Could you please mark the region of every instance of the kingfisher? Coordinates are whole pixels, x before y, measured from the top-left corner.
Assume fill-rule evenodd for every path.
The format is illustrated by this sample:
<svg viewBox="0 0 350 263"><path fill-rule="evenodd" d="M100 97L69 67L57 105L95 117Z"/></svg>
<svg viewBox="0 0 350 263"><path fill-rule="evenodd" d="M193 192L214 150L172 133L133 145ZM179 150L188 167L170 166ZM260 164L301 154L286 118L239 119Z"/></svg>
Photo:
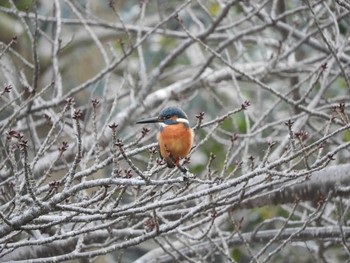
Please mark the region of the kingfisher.
<svg viewBox="0 0 350 263"><path fill-rule="evenodd" d="M146 119L140 120L136 122L137 124L152 123L159 123L160 125L159 131L157 135L157 139L159 144L160 153L161 157L165 159L168 167L173 168L179 165L180 158L186 157L189 153L192 147L193 143L194 133L189 124L188 118L185 112L181 109L177 107L167 107L160 112L159 116Z"/></svg>

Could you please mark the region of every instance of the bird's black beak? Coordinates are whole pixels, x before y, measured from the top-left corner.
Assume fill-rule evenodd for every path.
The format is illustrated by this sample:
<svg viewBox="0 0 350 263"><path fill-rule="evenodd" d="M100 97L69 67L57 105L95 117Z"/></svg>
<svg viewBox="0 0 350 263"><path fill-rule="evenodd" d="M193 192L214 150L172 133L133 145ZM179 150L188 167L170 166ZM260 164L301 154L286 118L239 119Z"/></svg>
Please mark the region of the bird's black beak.
<svg viewBox="0 0 350 263"><path fill-rule="evenodd" d="M160 122L159 118L157 117L153 117L151 118L145 119L137 121L136 124L152 123L156 123Z"/></svg>

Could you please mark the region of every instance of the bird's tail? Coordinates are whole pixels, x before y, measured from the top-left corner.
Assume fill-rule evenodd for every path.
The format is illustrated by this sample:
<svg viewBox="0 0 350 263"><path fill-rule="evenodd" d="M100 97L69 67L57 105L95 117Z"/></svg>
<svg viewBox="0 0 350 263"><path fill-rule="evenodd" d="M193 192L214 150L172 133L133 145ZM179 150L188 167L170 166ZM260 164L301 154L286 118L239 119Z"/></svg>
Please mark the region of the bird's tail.
<svg viewBox="0 0 350 263"><path fill-rule="evenodd" d="M168 168L173 168L177 165L175 164L178 164L179 160L178 158L176 159L170 155L170 156L165 158L167 165Z"/></svg>

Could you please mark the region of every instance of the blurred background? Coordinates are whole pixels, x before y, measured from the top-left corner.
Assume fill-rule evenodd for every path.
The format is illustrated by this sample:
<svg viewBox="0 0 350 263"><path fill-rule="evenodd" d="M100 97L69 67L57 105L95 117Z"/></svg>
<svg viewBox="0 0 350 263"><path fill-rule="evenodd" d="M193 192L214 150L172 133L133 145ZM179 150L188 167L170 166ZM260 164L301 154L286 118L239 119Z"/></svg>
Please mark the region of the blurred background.
<svg viewBox="0 0 350 263"><path fill-rule="evenodd" d="M3 246L0 260L21 260L44 257L47 263L59 256L58 261L132 262L153 251L159 258L139 262L342 262L348 258L347 234L333 239L327 236L316 241L310 236L290 242L289 237L279 237L284 230L292 226L295 234L307 227L347 226L349 205L347 199L330 202L320 208L311 191L303 204L294 206L299 197L294 193L286 204L260 205L237 208L241 202L256 198L268 198L292 185L304 182L306 177L330 165L347 164L350 158L348 147L350 139L348 112L350 83L349 67L350 59L350 5L343 1L224 1L220 0L166 1L162 0L116 1L61 0L47 1L0 1L0 123L2 214L10 221L34 206L28 188L28 180L36 196L44 203L67 188L62 187L72 173L73 185L105 178L137 177L136 169L151 172L154 180L181 177L181 171L167 170L148 149L156 146L157 126L147 125L148 132L142 132L143 127L134 123L138 119L155 116L166 106L177 105L187 113L191 126L195 128L195 144L189 160L185 164L199 181L195 181L185 190L143 201L150 187L122 187L106 190L106 197L102 197L101 186L86 187L70 195L69 205L39 214L34 221L24 221L31 231L4 237L11 247ZM145 237L145 233L155 231L156 221L151 208L113 224L120 211L183 196L184 204L154 207L164 224L174 222L209 198L213 204L199 209L198 213L161 237ZM268 238L271 242L248 242L243 234L252 234L267 229L276 231ZM110 232L91 237L91 243L83 241L89 227L107 223ZM39 240L59 235L60 244L43 241L35 245L38 250L30 252L25 240ZM90 216L104 206L110 210L112 218ZM20 145L23 141L19 133L28 141L28 160L24 160ZM115 145L117 138L122 140L125 151L130 159L126 160ZM124 234L117 238L111 229L137 231L131 236ZM79 143L76 119L72 118L79 108L81 112ZM48 230L44 227L56 214L61 219ZM209 194L201 192L212 187L214 183L223 187ZM58 248L56 254L43 248L47 242ZM197 191L201 193L197 199L187 202L186 198ZM138 237L139 241L124 245L123 241ZM226 241L237 234L240 243ZM217 213L217 222L204 219ZM84 223L77 217L89 215ZM197 238L191 241L183 232ZM31 178L25 177L27 165ZM114 122L117 126L115 134L111 126ZM216 243L216 249L204 242ZM198 251L187 252L193 245ZM155 187L154 192L166 190ZM266 187L255 188L267 182ZM177 209L179 214L168 212ZM53 182L60 182L56 189ZM99 200L88 204L84 201Z"/></svg>

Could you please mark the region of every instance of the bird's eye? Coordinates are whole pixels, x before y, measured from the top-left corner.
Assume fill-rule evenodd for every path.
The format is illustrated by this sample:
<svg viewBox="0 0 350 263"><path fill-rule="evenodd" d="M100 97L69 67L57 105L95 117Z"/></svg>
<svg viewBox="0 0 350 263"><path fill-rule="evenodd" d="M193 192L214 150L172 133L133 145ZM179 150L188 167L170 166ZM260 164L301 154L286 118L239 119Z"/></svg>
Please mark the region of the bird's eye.
<svg viewBox="0 0 350 263"><path fill-rule="evenodd" d="M169 119L171 118L171 115L165 115L167 116L164 118Z"/></svg>

